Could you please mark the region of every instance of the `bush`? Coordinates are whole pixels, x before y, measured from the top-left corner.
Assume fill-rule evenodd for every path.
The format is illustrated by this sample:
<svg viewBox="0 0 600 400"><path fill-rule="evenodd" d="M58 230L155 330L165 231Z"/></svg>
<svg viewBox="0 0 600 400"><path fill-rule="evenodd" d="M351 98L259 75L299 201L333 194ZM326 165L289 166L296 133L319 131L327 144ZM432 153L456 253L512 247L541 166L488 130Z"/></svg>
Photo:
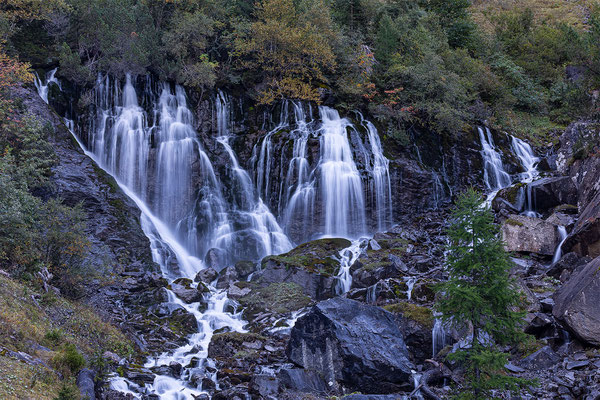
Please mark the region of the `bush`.
<svg viewBox="0 0 600 400"><path fill-rule="evenodd" d="M80 370L85 366L85 360L83 356L77 349L74 344L68 342L64 347L53 359L53 363L56 368L57 369L66 373L76 374Z"/></svg>

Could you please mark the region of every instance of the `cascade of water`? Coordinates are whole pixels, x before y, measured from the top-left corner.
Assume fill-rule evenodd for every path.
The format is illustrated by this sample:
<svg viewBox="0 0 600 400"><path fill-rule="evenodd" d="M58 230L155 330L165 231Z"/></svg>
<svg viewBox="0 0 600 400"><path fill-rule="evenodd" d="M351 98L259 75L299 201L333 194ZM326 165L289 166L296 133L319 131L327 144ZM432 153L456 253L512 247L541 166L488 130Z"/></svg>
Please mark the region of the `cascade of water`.
<svg viewBox="0 0 600 400"><path fill-rule="evenodd" d="M432 330L432 349L433 357L435 357L440 350L446 346L446 333L444 325L441 319L436 317L435 320L434 326Z"/></svg>
<svg viewBox="0 0 600 400"><path fill-rule="evenodd" d="M229 142L231 135L229 129L229 101L223 93L220 91L216 101L217 107L218 133L217 141L222 145L228 155L231 162L229 168L231 172L233 187L231 191L234 201L234 211L237 217L236 223L241 226L235 233L239 236L251 236L247 243L254 243L254 253L258 259L270 254L279 254L290 250L293 246L273 215L255 191L254 186L249 174L241 167ZM249 252L245 247L244 252Z"/></svg>
<svg viewBox="0 0 600 400"><path fill-rule="evenodd" d="M340 269L337 276L338 282L336 288L336 294L342 294L346 293L350 290L352 282L352 276L350 272L351 267L369 243L369 238L363 237L353 241L350 246L344 249L340 250L339 255Z"/></svg>
<svg viewBox="0 0 600 400"><path fill-rule="evenodd" d="M496 151L491 132L486 126L485 133L483 127L478 127L478 130L482 147L482 155L484 163L484 182L488 190L493 192L508 186L511 184L511 178L505 171L502 162L500 154Z"/></svg>
<svg viewBox="0 0 600 400"><path fill-rule="evenodd" d="M535 218L541 216L535 210L535 200L532 192L532 188L531 184L527 183L525 190L525 210L521 213L529 217Z"/></svg>
<svg viewBox="0 0 600 400"><path fill-rule="evenodd" d="M302 104L293 102L296 127L291 133L293 140L292 159L289 165L284 183L284 191L285 195L280 199L286 204L284 209L283 218L284 227L289 230L293 221L300 221L301 226L298 228L302 232L301 239L305 240L309 238L305 235L313 230L312 222L313 220L312 215L314 210L315 188L315 181L309 170L309 163L307 157L307 143L311 133ZM309 115L312 113L309 108ZM280 201L280 208L282 208Z"/></svg>
<svg viewBox="0 0 600 400"><path fill-rule="evenodd" d="M432 171L432 184L433 188L432 193L432 201L434 209L438 209L445 197L444 187L440 179L440 176L434 171Z"/></svg>
<svg viewBox="0 0 600 400"><path fill-rule="evenodd" d="M559 261L562 256L562 246L565 241L566 241L567 237L567 232L565 227L563 226L557 226L557 230L559 235L560 241L556 249L553 257L552 264L554 264Z"/></svg>
<svg viewBox="0 0 600 400"><path fill-rule="evenodd" d="M321 136L321 155L319 166L321 177L320 188L324 206L325 218L324 235L331 237L356 237L366 232L366 224L362 184L358 170L354 162L347 134L347 130L351 125L347 119L341 119L337 110L322 106L319 109L322 122L320 130Z"/></svg>
<svg viewBox="0 0 600 400"><path fill-rule="evenodd" d="M416 278L418 277L410 276L404 278L406 282L407 286L407 292L406 292L408 301L409 300L411 300L413 288L418 279Z"/></svg>
<svg viewBox="0 0 600 400"><path fill-rule="evenodd" d="M525 170L523 182L531 182L538 174L536 166L539 161L539 158L535 156L531 147L529 144L522 140L513 136L511 144L514 152L517 156L519 158L520 162Z"/></svg>
<svg viewBox="0 0 600 400"><path fill-rule="evenodd" d="M49 100L48 95L50 84L54 84L58 86L62 91L62 87L59 81L55 76L58 68L55 68L47 73L43 82L40 78L36 72L35 75L34 84L37 90L40 97L48 104Z"/></svg>
<svg viewBox="0 0 600 400"><path fill-rule="evenodd" d="M376 304L377 300L378 290L378 286L376 282L375 284L370 286L367 288L366 297L366 303L371 304Z"/></svg>

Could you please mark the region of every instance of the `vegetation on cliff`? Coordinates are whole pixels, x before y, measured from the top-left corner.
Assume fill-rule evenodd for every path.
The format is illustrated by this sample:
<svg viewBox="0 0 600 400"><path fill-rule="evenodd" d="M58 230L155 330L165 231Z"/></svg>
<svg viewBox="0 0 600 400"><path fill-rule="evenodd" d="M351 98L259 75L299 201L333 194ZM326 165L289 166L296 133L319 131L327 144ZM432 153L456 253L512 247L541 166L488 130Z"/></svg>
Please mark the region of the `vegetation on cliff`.
<svg viewBox="0 0 600 400"><path fill-rule="evenodd" d="M127 72L138 74L153 72L162 79L175 80L199 92L216 86L237 86L254 96L258 103L271 103L282 98L323 101L328 93L334 96L338 104L353 108L369 108L391 135L405 142L413 133L410 127L421 126L443 133L457 133L479 119L528 135L541 135L564 125L577 116L596 113L597 99L591 94L598 85L598 46L600 35L600 12L591 6L564 10L564 15L547 11L547 5L530 0L521 7L504 8L496 2L472 5L468 0L413 0L409 1L301 0L224 1L220 0L54 0L50 2L10 0L0 5L0 36L6 40L12 55L19 54L39 66L60 65L59 74L84 86L93 83L100 71L120 76Z"/></svg>

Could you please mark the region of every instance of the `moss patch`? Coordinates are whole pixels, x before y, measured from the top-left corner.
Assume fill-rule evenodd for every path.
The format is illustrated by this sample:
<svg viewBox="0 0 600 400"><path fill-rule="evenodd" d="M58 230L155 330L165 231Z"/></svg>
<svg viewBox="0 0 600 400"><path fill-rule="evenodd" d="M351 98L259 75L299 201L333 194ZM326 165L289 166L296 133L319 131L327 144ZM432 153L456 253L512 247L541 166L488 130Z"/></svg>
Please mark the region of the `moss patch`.
<svg viewBox="0 0 600 400"><path fill-rule="evenodd" d="M426 307L416 305L411 303L405 302L399 302L401 303L390 304L383 307L385 309L390 312L400 314L404 317L412 320L417 322L427 328L432 329L434 325L434 319L433 315L432 310Z"/></svg>
<svg viewBox="0 0 600 400"><path fill-rule="evenodd" d="M507 223L505 224L516 226L522 226L525 225L521 222L517 220L510 218L508 218L505 222Z"/></svg>
<svg viewBox="0 0 600 400"><path fill-rule="evenodd" d="M336 274L339 267L339 261L334 258L338 256L338 252L343 249L350 246L351 242L346 239L338 238L329 238L312 241L302 244L289 252L281 255L265 257L262 262L263 269L266 268L268 263L273 262L291 268L301 268L311 272L332 276Z"/></svg>
<svg viewBox="0 0 600 400"><path fill-rule="evenodd" d="M294 283L274 283L263 288L259 288L255 286L251 293L239 299L240 304L245 308L244 313L249 320L255 315L262 312L268 311L282 314L298 310L309 305L311 301L310 297L304 295L301 287Z"/></svg>

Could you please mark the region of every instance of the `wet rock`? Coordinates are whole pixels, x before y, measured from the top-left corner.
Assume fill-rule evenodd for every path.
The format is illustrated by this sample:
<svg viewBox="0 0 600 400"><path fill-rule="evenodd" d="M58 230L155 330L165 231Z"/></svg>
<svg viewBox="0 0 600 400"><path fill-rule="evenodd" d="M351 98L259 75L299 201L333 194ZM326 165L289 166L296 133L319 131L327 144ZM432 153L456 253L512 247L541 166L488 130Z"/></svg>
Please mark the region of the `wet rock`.
<svg viewBox="0 0 600 400"><path fill-rule="evenodd" d="M257 270L257 264L251 261L240 261L235 264L235 269L238 276L240 280L246 280L250 274L251 274Z"/></svg>
<svg viewBox="0 0 600 400"><path fill-rule="evenodd" d="M83 369L77 374L76 383L78 388L81 394L82 398L89 400L96 400L95 391L95 383L94 385L95 373L88 369Z"/></svg>
<svg viewBox="0 0 600 400"><path fill-rule="evenodd" d="M262 286L282 282L295 283L303 289L304 294L316 300L331 298L335 293L334 289L336 281L335 276L339 269L339 262L336 258L340 250L350 246L350 242L345 239L320 239L300 245L291 251L282 255L265 257L262 262L262 268L254 276L253 281Z"/></svg>
<svg viewBox="0 0 600 400"><path fill-rule="evenodd" d="M215 334L211 339L208 350L208 356L212 358L219 359L244 358L258 358L258 351L262 349L268 338L256 334L250 333L228 332L228 333Z"/></svg>
<svg viewBox="0 0 600 400"><path fill-rule="evenodd" d="M525 368L532 370L542 370L547 369L557 364L560 360L560 356L553 351L549 346L546 346L520 361L520 365Z"/></svg>
<svg viewBox="0 0 600 400"><path fill-rule="evenodd" d="M212 248L207 251L204 260L206 266L214 270L218 270L222 268L226 256L223 250L216 248Z"/></svg>
<svg viewBox="0 0 600 400"><path fill-rule="evenodd" d="M344 396L344 400L396 400L400 397L397 395L375 395L355 394L350 394L352 395Z"/></svg>
<svg viewBox="0 0 600 400"><path fill-rule="evenodd" d="M553 255L559 239L555 226L537 218L528 217L523 215L512 214L502 225L502 233L505 244L505 250L510 251L534 253L542 255Z"/></svg>
<svg viewBox="0 0 600 400"><path fill-rule="evenodd" d="M150 370L145 368L128 369L125 370L125 377L130 380L138 384L143 385L146 383L150 383L154 382L155 377L154 373Z"/></svg>
<svg viewBox="0 0 600 400"><path fill-rule="evenodd" d="M287 352L291 361L300 366L320 373L333 389L338 390L343 387L368 393L392 393L412 386L410 377L413 366L408 359L408 352L401 333L393 315L377 307L365 305L353 300L342 298L334 298L317 304L304 316L299 319L292 330Z"/></svg>
<svg viewBox="0 0 600 400"><path fill-rule="evenodd" d="M197 282L201 282L205 284L209 284L213 282L218 276L218 272L215 269L211 268L205 268L198 272L195 277L194 281Z"/></svg>
<svg viewBox="0 0 600 400"><path fill-rule="evenodd" d="M121 357L116 354L109 351L105 351L102 357L106 360L114 364L118 364L117 365L122 361Z"/></svg>
<svg viewBox="0 0 600 400"><path fill-rule="evenodd" d="M572 275L568 282L561 287L554 295L555 306L553 310L553 315L564 324L581 339L586 342L593 345L600 346L600 275L598 272L600 268L600 257L597 257L589 263L582 269Z"/></svg>
<svg viewBox="0 0 600 400"><path fill-rule="evenodd" d="M551 313L555 303L554 304L554 300L551 298L547 298L540 300L541 308L542 308L542 312Z"/></svg>
<svg viewBox="0 0 600 400"><path fill-rule="evenodd" d="M171 284L171 290L176 294L178 298L187 303L193 303L201 301L203 298L203 293L208 291L204 284L199 282L196 288L192 287L192 280L184 278L179 278Z"/></svg>
<svg viewBox="0 0 600 400"><path fill-rule="evenodd" d="M595 257L600 256L600 193L598 193L583 211L577 221L572 231L562 247L566 251L573 251L583 256Z"/></svg>
<svg viewBox="0 0 600 400"><path fill-rule="evenodd" d="M166 318L169 322L170 327L173 332L180 335L187 335L198 332L198 324L196 319L194 315L181 308L178 308L172 312L170 316Z"/></svg>
<svg viewBox="0 0 600 400"><path fill-rule="evenodd" d="M286 368L279 371L278 378L282 386L287 389L300 392L309 393L323 394L327 392L328 388L326 384L320 376L320 375L313 371L298 368L288 369Z"/></svg>
<svg viewBox="0 0 600 400"><path fill-rule="evenodd" d="M572 179L568 176L563 177L543 178L529 184L533 200L533 208L538 211L544 211L562 204L569 204L575 206L577 205L577 189Z"/></svg>
<svg viewBox="0 0 600 400"><path fill-rule="evenodd" d="M546 222L550 223L557 226L564 226L567 230L571 230L576 220L575 216L560 212L556 211L549 216L546 220Z"/></svg>
<svg viewBox="0 0 600 400"><path fill-rule="evenodd" d="M249 386L249 393L259 396L263 398L270 398L276 399L279 391L279 381L276 376L266 375L254 375L251 380Z"/></svg>
<svg viewBox="0 0 600 400"><path fill-rule="evenodd" d="M591 261L591 259L587 257L582 257L578 254L574 252L570 252L563 255L560 260L553 265L551 267L547 272L547 275L551 276L558 279L564 271L572 272L580 267L585 265Z"/></svg>

